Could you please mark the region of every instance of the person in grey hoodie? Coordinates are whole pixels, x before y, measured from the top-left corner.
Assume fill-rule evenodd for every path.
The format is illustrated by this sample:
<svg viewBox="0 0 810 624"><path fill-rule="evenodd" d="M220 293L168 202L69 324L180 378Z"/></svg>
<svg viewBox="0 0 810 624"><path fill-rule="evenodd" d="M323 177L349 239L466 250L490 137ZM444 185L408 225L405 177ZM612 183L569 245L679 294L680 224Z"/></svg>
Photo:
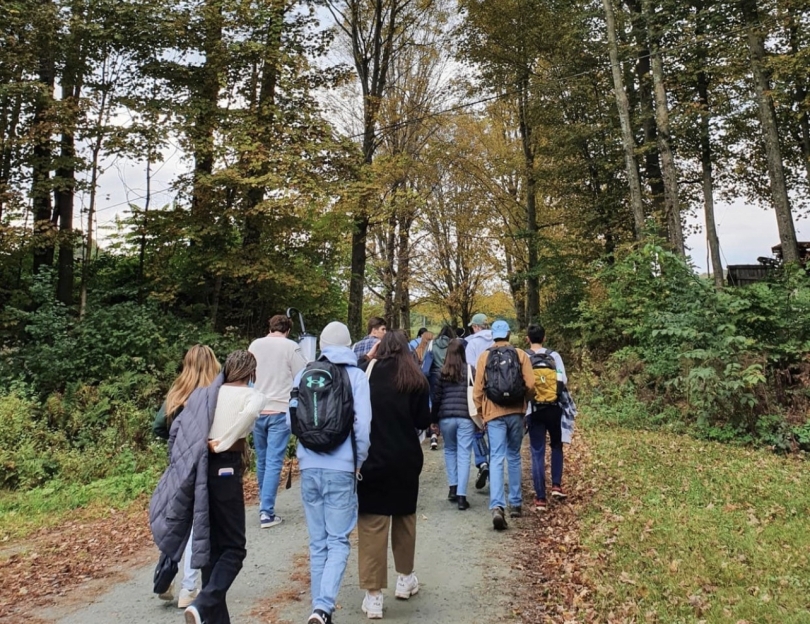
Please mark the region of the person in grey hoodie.
<svg viewBox="0 0 810 624"><path fill-rule="evenodd" d="M345 366L351 383L354 413L353 435L331 452L321 453L310 450L298 442L297 453L301 475L302 500L310 539L310 559L312 611L307 624L330 624L350 552L349 536L357 524L358 508L356 480L363 463L368 457L370 435L371 411L369 384L366 375L357 366L357 357L351 348L351 340L348 328L343 323L333 322L325 327L320 336L321 355L334 364ZM303 375L300 371L294 379L293 388L297 388ZM287 420L290 425L290 414L288 409Z"/></svg>
<svg viewBox="0 0 810 624"><path fill-rule="evenodd" d="M467 344L465 352L466 361L474 365L482 353L491 347L494 343L491 330L489 328L487 315L479 313L474 315L469 325L473 333L466 338Z"/></svg>

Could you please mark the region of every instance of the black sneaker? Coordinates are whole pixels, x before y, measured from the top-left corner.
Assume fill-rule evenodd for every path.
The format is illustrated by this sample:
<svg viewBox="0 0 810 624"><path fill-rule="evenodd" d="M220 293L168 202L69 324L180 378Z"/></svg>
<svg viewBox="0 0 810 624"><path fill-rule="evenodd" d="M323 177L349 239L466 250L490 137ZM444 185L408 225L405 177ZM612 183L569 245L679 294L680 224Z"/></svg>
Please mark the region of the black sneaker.
<svg viewBox="0 0 810 624"><path fill-rule="evenodd" d="M467 500L466 496L460 496L460 494L457 498L458 508L460 510L465 510L470 508L470 504Z"/></svg>
<svg viewBox="0 0 810 624"><path fill-rule="evenodd" d="M505 518L504 509L500 507L497 507L492 510L492 515L494 530L501 531L507 528L507 522Z"/></svg>
<svg viewBox="0 0 810 624"><path fill-rule="evenodd" d="M522 506L513 506L510 510L510 517L513 518L518 518L522 517Z"/></svg>
<svg viewBox="0 0 810 624"><path fill-rule="evenodd" d="M431 437L430 448L434 451L438 449L438 436L434 433Z"/></svg>
<svg viewBox="0 0 810 624"><path fill-rule="evenodd" d="M475 483L475 488L480 490L480 489L484 488L488 480L489 472L488 464L486 462L481 464Z"/></svg>
<svg viewBox="0 0 810 624"><path fill-rule="evenodd" d="M320 609L315 609L309 618L307 624L332 624L331 615Z"/></svg>
<svg viewBox="0 0 810 624"><path fill-rule="evenodd" d="M457 493L457 486L449 486L448 501L453 502L457 502L458 498Z"/></svg>

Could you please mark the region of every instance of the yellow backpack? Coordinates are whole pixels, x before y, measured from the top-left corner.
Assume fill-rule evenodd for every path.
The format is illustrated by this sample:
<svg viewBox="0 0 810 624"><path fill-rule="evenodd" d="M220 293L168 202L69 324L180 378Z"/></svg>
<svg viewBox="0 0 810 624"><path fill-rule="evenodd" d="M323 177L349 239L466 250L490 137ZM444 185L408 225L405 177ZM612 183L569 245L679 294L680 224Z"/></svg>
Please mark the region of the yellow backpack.
<svg viewBox="0 0 810 624"><path fill-rule="evenodd" d="M527 353L529 354L534 376L535 396L533 402L537 405L550 405L558 403L561 391L562 381L558 380L557 365L550 351L539 353L531 351Z"/></svg>

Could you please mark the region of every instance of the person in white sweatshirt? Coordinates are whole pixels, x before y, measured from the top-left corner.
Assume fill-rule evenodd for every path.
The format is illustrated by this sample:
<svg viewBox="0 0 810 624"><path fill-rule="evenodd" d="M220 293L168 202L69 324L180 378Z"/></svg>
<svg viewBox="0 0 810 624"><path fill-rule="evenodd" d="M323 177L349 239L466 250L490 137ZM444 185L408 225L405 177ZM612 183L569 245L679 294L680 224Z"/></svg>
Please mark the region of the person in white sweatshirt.
<svg viewBox="0 0 810 624"><path fill-rule="evenodd" d="M249 351L239 350L230 354L223 365L223 382L218 391L213 420L208 435L208 469L207 480L210 557L207 564L202 568L202 588L192 604L186 608L184 615L186 624L230 624L230 617L226 601L226 594L241 569L246 553L246 534L243 483L243 454L246 448L246 440L265 401L265 397L251 387L255 378L256 360Z"/></svg>
<svg viewBox="0 0 810 624"><path fill-rule="evenodd" d="M307 362L298 344L288 338L292 325L291 321L286 315L274 315L269 322L269 334L252 342L248 349L255 357L257 362L256 381L256 390L262 393L266 399L253 430L257 465L257 475L260 494L260 528L268 528L276 526L282 522L282 518L276 514L275 506L284 457L290 437L290 429L286 421L286 416L294 377L303 369Z"/></svg>

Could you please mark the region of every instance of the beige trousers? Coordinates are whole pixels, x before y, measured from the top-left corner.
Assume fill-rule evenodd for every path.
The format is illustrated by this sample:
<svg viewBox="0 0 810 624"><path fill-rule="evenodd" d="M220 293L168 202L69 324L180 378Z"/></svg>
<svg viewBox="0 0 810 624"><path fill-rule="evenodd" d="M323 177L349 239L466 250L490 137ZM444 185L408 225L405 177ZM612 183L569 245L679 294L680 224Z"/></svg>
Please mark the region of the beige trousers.
<svg viewBox="0 0 810 624"><path fill-rule="evenodd" d="M397 573L407 575L413 573L416 537L416 515L398 516L386 516L370 514L360 514L358 518L358 550L359 584L362 589L375 590L388 588L388 566L387 562L389 527L391 536L391 544Z"/></svg>

